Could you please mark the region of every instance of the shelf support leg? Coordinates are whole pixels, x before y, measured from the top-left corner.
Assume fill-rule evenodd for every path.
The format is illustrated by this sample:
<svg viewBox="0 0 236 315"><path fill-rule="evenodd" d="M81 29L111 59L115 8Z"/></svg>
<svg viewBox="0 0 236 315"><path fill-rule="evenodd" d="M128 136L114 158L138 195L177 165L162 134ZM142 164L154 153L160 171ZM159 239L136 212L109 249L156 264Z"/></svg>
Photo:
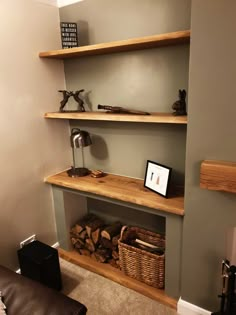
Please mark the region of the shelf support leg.
<svg viewBox="0 0 236 315"><path fill-rule="evenodd" d="M166 246L165 277L165 288L166 294L176 299L180 298L180 284L181 274L180 276L181 266L182 237L183 219L181 216L171 215L166 217Z"/></svg>
<svg viewBox="0 0 236 315"><path fill-rule="evenodd" d="M57 236L60 248L67 250L72 250L71 245L69 232L71 227L82 217L87 214L87 198L72 192L66 192L59 188L52 186L53 194L54 206L56 226Z"/></svg>

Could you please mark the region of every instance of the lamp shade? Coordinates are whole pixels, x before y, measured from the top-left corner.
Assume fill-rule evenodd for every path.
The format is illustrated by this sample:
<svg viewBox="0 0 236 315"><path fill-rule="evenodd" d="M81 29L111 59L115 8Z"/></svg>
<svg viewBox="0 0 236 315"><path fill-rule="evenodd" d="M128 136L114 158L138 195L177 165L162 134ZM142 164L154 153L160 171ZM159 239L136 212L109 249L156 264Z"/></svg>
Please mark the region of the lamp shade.
<svg viewBox="0 0 236 315"><path fill-rule="evenodd" d="M92 143L89 133L87 131L81 130L78 128L73 128L71 132L71 138L70 136L71 146L72 148L76 148L85 147L91 145Z"/></svg>

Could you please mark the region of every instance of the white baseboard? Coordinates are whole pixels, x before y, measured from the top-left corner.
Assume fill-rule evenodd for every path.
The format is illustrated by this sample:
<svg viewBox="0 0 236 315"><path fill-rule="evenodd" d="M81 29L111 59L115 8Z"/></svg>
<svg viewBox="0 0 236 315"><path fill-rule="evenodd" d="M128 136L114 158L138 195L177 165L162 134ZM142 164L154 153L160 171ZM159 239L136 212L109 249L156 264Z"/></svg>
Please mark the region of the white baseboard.
<svg viewBox="0 0 236 315"><path fill-rule="evenodd" d="M59 246L59 242L56 242L56 243L51 246L51 247L56 248L60 247ZM15 271L15 272L19 274L21 273L21 272L20 268Z"/></svg>
<svg viewBox="0 0 236 315"><path fill-rule="evenodd" d="M213 312L208 311L190 303L185 301L180 298L177 304L177 313L180 315L209 315Z"/></svg>

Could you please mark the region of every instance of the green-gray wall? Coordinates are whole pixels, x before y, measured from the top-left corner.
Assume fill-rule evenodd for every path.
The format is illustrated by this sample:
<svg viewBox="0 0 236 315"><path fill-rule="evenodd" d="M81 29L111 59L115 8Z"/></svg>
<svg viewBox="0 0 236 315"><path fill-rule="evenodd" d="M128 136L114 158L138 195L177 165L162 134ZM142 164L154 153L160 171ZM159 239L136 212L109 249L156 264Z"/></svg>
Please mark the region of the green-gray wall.
<svg viewBox="0 0 236 315"><path fill-rule="evenodd" d="M95 139L94 146L86 156L88 164L113 172L143 178L145 160L149 158L174 167L176 181L182 180L186 167L185 186L185 210L183 242L181 296L183 300L213 311L218 309L219 301L217 296L220 292L220 264L226 253L226 233L229 228L234 226L236 221L236 195L199 189L200 162L205 159L212 159L236 161L236 152L234 143L236 108L234 102L236 97L235 84L235 61L236 45L231 35L236 23L234 17L236 10L235 0L192 0L191 29L192 34L190 54L190 74L188 83L188 46L181 46L112 55L91 57L65 62L67 89L85 88L88 92L89 104L94 111L98 103L126 106L153 111L168 111L176 97L178 88L188 88L188 107L189 121L187 131L187 152L185 165L185 140L186 128L182 126L102 123L81 123L80 126L91 131ZM91 44L190 28L190 1L105 1L86 0L83 2L60 9L61 20L78 21L81 44ZM73 126L79 125L74 122Z"/></svg>
<svg viewBox="0 0 236 315"><path fill-rule="evenodd" d="M199 189L199 174L201 161L205 159L236 161L235 137L236 133L236 108L235 104L236 94L235 84L236 80L236 44L234 33L236 26L235 14L236 10L236 2L232 0L225 1L221 0L193 0L191 14L192 18L191 25L192 34L190 60L189 99L189 118L187 140L186 169L186 182L185 205L186 214L184 220L183 243L182 286L182 299L210 310L219 310L219 300L217 296L220 292L221 281L220 276L221 260L226 256L226 235L227 229L236 225L236 194L210 191Z"/></svg>
<svg viewBox="0 0 236 315"><path fill-rule="evenodd" d="M150 111L171 112L171 107L174 101L178 99L178 89L188 89L189 45L179 45L163 48L80 58L66 61L65 66L66 84L68 90L85 89L86 109L97 110L98 103ZM86 165L91 168L98 168L108 172L142 178L144 177L146 163L148 159L173 167L173 182L183 183L185 170L186 126L180 125L164 125L128 123L92 122L80 122L74 121L70 126L83 128L92 134L94 145L84 150ZM189 29L190 25L190 0L175 1L171 0L159 1L147 0L143 1L125 0L119 1L99 0L87 0L60 9L61 21L73 21L78 23L79 33L79 41L81 45L98 43L168 32ZM80 152L77 152L77 163L80 164Z"/></svg>
<svg viewBox="0 0 236 315"><path fill-rule="evenodd" d="M189 121L187 131L187 142L185 188L185 211L183 239L181 295L183 300L213 311L219 309L219 300L217 296L220 292L220 264L226 253L226 231L236 224L236 195L199 189L199 174L201 161L205 159L236 160L236 153L234 141L236 130L235 84L236 66L235 60L236 48L234 37L236 4L234 0L192 0L191 29L192 34L190 56L190 71L188 103ZM177 88L187 88L188 76L188 49L185 45L137 52L86 58L74 61L68 61L65 66L67 87L71 89L86 88L93 110L99 102L113 105L130 106L145 110L168 111L172 102L176 98ZM90 44L185 29L189 29L190 19L190 1L131 1L86 0L80 3L60 9L61 20L78 21L81 44ZM185 128L178 126L167 126L103 123L99 122L79 125L92 131L97 139L92 154L88 158L88 163L106 170L138 177L142 177L143 173L144 161L149 158L171 165L177 170L176 177L184 172L185 148Z"/></svg>

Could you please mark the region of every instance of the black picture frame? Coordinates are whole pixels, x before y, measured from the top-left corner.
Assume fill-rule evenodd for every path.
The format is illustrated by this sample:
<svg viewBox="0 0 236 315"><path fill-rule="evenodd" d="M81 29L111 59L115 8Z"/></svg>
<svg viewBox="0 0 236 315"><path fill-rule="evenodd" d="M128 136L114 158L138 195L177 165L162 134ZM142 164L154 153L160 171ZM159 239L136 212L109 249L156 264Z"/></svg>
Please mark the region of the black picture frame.
<svg viewBox="0 0 236 315"><path fill-rule="evenodd" d="M62 49L78 47L78 40L77 27L77 23L71 22L60 22L61 34Z"/></svg>
<svg viewBox="0 0 236 315"><path fill-rule="evenodd" d="M166 198L168 198L170 182L172 170L173 169L167 166L150 160L147 160L145 175L144 182L144 187L145 187L154 192Z"/></svg>

